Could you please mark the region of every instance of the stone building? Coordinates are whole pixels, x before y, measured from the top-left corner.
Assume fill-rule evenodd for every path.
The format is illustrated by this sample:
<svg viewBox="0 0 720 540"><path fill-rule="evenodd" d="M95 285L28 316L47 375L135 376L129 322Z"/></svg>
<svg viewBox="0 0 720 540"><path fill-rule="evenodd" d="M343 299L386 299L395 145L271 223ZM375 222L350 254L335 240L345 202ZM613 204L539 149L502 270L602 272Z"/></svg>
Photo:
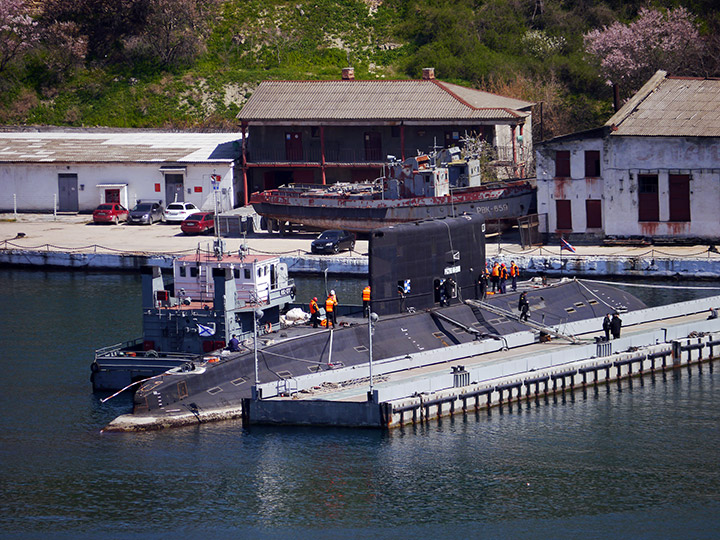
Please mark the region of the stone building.
<svg viewBox="0 0 720 540"><path fill-rule="evenodd" d="M558 137L536 144L538 213L542 215L541 224L549 233L579 242L612 238L651 240L715 242L720 236L720 215L717 210L720 201L720 79L671 77L659 70L629 101L600 128Z"/></svg>

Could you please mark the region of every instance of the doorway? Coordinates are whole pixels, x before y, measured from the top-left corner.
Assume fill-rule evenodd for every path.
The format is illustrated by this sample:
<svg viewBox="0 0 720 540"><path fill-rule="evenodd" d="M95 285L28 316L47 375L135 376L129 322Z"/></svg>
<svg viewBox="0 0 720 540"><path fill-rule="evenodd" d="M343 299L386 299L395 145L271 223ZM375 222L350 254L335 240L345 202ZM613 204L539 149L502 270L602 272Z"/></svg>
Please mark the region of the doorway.
<svg viewBox="0 0 720 540"><path fill-rule="evenodd" d="M58 174L58 189L59 195L58 206L58 210L62 212L78 212L79 208L78 193L78 179L77 174Z"/></svg>
<svg viewBox="0 0 720 540"><path fill-rule="evenodd" d="M165 173L165 184L166 200L167 204L174 202L184 202L184 175L175 173Z"/></svg>

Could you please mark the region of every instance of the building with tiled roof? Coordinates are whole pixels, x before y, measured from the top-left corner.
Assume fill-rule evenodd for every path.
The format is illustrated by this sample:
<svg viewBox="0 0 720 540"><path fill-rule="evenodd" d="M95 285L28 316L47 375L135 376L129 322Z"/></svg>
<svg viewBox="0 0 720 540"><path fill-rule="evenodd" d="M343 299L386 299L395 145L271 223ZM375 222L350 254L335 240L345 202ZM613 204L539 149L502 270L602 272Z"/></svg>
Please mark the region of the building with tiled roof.
<svg viewBox="0 0 720 540"><path fill-rule="evenodd" d="M0 130L0 211L43 211L80 212L91 211L103 202L117 202L130 208L140 199L193 202L198 207L213 211L217 200L218 209L233 209L241 196L234 171L240 156L241 143L239 133L209 133L165 132L144 130L74 129L47 129Z"/></svg>
<svg viewBox="0 0 720 540"><path fill-rule="evenodd" d="M720 78L669 77L665 71L659 71L601 127L552 139L536 145L536 159L538 190L538 211L546 215L547 232L580 242L584 239L613 239L708 241L717 242L720 238L720 218L717 210L720 198Z"/></svg>
<svg viewBox="0 0 720 540"><path fill-rule="evenodd" d="M388 154L400 158L410 157L437 147L455 146L467 135L480 136L497 148L499 161L506 165L513 175L522 175L531 152L531 103L435 80L433 68L423 70L423 80L355 80L352 68L345 68L342 81L266 81L261 83L238 115L245 138L243 172L248 193L291 183L312 183L325 184L340 181L372 180L380 176Z"/></svg>

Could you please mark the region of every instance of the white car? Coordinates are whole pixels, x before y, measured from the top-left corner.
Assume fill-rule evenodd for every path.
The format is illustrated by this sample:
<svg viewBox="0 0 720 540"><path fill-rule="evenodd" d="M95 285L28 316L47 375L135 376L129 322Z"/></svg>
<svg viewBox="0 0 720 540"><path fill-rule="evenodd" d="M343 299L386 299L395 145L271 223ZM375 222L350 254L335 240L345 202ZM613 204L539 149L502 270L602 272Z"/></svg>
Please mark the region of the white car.
<svg viewBox="0 0 720 540"><path fill-rule="evenodd" d="M193 203L185 202L174 202L167 205L164 213L165 221L169 223L180 223L186 219L189 216L199 211L199 210Z"/></svg>

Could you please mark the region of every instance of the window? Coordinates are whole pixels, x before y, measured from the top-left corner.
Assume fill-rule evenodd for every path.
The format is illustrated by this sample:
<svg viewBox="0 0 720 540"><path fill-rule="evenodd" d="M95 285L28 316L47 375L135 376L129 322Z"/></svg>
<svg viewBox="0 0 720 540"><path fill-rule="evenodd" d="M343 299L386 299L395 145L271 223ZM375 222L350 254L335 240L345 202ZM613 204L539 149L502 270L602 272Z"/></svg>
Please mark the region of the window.
<svg viewBox="0 0 720 540"><path fill-rule="evenodd" d="M595 199L588 199L586 202L586 229L598 229L602 228L602 211L601 200Z"/></svg>
<svg viewBox="0 0 720 540"><path fill-rule="evenodd" d="M381 134L377 132L364 132L365 157L366 161L380 161L382 154Z"/></svg>
<svg viewBox="0 0 720 540"><path fill-rule="evenodd" d="M671 175L669 177L669 221L691 221L690 210L690 175Z"/></svg>
<svg viewBox="0 0 720 540"><path fill-rule="evenodd" d="M639 221L659 221L658 177L658 174L638 174L638 198L639 212L638 217Z"/></svg>
<svg viewBox="0 0 720 540"><path fill-rule="evenodd" d="M244 270L244 277L247 281L248 280L251 278L251 274L250 269L246 268Z"/></svg>
<svg viewBox="0 0 720 540"><path fill-rule="evenodd" d="M197 277L199 273L199 268L197 267L190 267L190 276L193 277Z"/></svg>
<svg viewBox="0 0 720 540"><path fill-rule="evenodd" d="M106 189L105 192L105 201L109 203L119 203L120 201L120 190L118 189Z"/></svg>
<svg viewBox="0 0 720 540"><path fill-rule="evenodd" d="M570 177L570 151L556 151L555 162L555 177Z"/></svg>
<svg viewBox="0 0 720 540"><path fill-rule="evenodd" d="M601 177L600 160L600 151L585 151L585 178Z"/></svg>
<svg viewBox="0 0 720 540"><path fill-rule="evenodd" d="M240 270L236 268L234 268L233 271L233 275L234 279L239 279L240 277Z"/></svg>
<svg viewBox="0 0 720 540"><path fill-rule="evenodd" d="M184 266L179 268L179 275L182 277L186 277L186 269Z"/></svg>
<svg viewBox="0 0 720 540"><path fill-rule="evenodd" d="M302 134L299 132L285 132L285 141L286 159L289 161L301 161L303 157L303 153Z"/></svg>
<svg viewBox="0 0 720 540"><path fill-rule="evenodd" d="M556 200L557 226L557 230L572 230L571 200Z"/></svg>
<svg viewBox="0 0 720 540"><path fill-rule="evenodd" d="M446 148L459 145L460 143L460 135L459 131L449 131L445 133L445 146Z"/></svg>

